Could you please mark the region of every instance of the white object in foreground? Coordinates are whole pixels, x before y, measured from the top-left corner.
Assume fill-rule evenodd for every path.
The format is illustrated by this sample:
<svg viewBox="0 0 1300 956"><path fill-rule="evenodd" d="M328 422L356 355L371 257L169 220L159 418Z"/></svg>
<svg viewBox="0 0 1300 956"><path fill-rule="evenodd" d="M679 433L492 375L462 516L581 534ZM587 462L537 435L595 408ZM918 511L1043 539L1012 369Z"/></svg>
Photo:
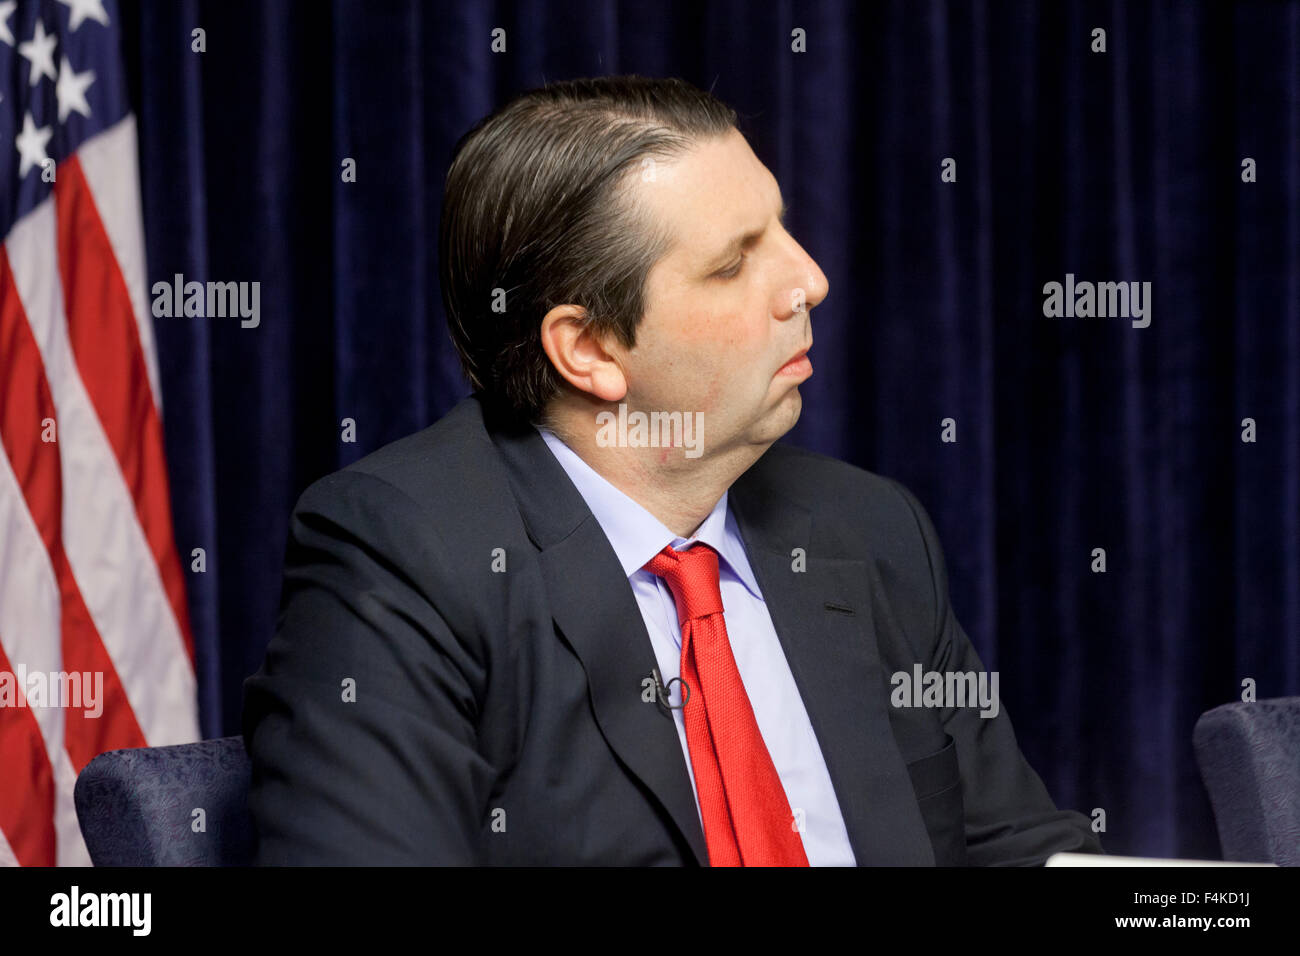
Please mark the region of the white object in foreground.
<svg viewBox="0 0 1300 956"><path fill-rule="evenodd" d="M1063 866L1110 867L1117 866L1140 867L1214 867L1218 866L1237 867L1277 867L1272 863L1245 863L1241 862L1151 858L1065 852L1058 852L1047 859L1045 866Z"/></svg>

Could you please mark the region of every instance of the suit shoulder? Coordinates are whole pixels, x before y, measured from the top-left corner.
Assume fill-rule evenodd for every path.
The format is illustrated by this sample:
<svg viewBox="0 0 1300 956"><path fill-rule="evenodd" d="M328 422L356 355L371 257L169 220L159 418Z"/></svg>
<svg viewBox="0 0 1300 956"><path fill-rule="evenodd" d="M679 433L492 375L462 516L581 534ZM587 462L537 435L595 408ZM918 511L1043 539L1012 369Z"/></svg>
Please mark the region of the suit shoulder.
<svg viewBox="0 0 1300 956"><path fill-rule="evenodd" d="M787 499L812 513L814 526L832 548L845 555L869 554L893 575L900 574L920 592L933 597L932 583L936 573L942 574L942 553L930 516L915 494L898 480L816 452L779 442L746 475L748 493L776 502Z"/></svg>
<svg viewBox="0 0 1300 956"><path fill-rule="evenodd" d="M915 495L897 480L827 455L781 442L772 446L752 470L754 483L774 491L816 512L832 511L847 516L859 515L863 520L914 520L913 511L920 507Z"/></svg>
<svg viewBox="0 0 1300 956"><path fill-rule="evenodd" d="M313 482L299 498L299 507L360 493L387 498L407 498L422 508L438 512L448 505L463 507L468 503L453 500L479 489L485 494L493 494L494 480L503 479L494 446L485 428L478 402L472 397L463 400L432 425L386 444L356 461Z"/></svg>
<svg viewBox="0 0 1300 956"><path fill-rule="evenodd" d="M473 602L473 574L463 557L466 553L489 554L493 547L511 547L522 540L521 522L506 484L503 467L474 404L466 400L433 425L383 446L355 462L313 482L299 497L290 520L286 565L316 562L322 550L345 556L338 561L359 561L358 555L407 582L438 608L439 615L455 633L479 633L485 605Z"/></svg>
<svg viewBox="0 0 1300 956"><path fill-rule="evenodd" d="M440 419L425 428L384 445L343 469L375 476L405 490L416 488L431 475L443 479L484 467L495 458L494 447L485 427L477 401L467 397Z"/></svg>

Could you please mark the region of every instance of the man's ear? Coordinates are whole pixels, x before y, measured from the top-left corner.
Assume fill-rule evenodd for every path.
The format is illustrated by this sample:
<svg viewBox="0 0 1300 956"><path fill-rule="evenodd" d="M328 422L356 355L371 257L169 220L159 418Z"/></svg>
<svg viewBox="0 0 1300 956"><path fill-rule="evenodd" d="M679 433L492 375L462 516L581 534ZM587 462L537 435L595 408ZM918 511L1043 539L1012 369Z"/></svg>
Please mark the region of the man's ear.
<svg viewBox="0 0 1300 956"><path fill-rule="evenodd" d="M586 323L586 310L576 305L566 304L553 307L542 320L540 334L542 346L556 371L574 387L605 402L618 402L627 395L627 382L620 360L621 350L613 335L602 337Z"/></svg>

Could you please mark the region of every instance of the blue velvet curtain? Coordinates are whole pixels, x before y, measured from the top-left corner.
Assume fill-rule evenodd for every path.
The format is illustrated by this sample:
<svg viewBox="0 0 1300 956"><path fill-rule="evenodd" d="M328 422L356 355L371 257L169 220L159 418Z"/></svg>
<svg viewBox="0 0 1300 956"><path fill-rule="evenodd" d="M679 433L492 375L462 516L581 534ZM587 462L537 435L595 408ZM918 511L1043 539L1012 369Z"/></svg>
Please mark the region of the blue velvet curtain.
<svg viewBox="0 0 1300 956"><path fill-rule="evenodd" d="M931 511L947 550L954 608L1000 686L1023 748L1060 805L1105 812L1109 852L1215 858L1219 845L1190 744L1195 718L1255 681L1260 698L1300 693L1300 3L1141 2L631 3L127 2L122 9L138 119L150 280L260 281L262 319L156 319L178 548L205 548L207 571L188 575L206 735L237 733L243 678L257 667L275 623L288 515L309 482L435 420L467 392L445 332L437 281L436 243L441 186L456 138L500 102L548 79L625 72L683 76L733 104L757 153L779 179L790 206L790 228L830 277L831 295L813 314L815 368L792 441L903 480ZM1075 281L1151 282L1150 320L1046 317L1044 284ZM356 183L340 179L344 159L356 160ZM341 441L343 418L355 420L355 443ZM506 52L490 49L496 27L505 30ZM1256 441L1242 441L1244 418L1254 419ZM205 30L206 51L194 52L193 29ZM1094 571L1094 548L1105 548L1105 573Z"/></svg>

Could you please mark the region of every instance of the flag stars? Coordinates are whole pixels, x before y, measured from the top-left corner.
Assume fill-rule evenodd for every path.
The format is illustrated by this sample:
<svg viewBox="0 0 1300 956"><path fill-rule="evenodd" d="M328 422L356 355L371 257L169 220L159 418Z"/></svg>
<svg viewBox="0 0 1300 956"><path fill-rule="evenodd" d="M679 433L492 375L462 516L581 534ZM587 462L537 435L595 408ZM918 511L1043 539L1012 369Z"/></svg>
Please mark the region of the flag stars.
<svg viewBox="0 0 1300 956"><path fill-rule="evenodd" d="M7 21L16 9L16 0L4 0L4 2L0 2L0 42L4 42L7 46L14 46L15 40Z"/></svg>
<svg viewBox="0 0 1300 956"><path fill-rule="evenodd" d="M23 128L15 140L15 144L20 154L19 180L23 178L33 166L42 165L48 158L45 147L52 135L52 127L36 128L32 113L26 112L24 119Z"/></svg>
<svg viewBox="0 0 1300 956"><path fill-rule="evenodd" d="M18 44L17 48L20 55L30 61L29 85L34 86L46 75L52 80L56 79L53 54L57 39L55 35L46 35L41 19L36 19L32 40Z"/></svg>
<svg viewBox="0 0 1300 956"><path fill-rule="evenodd" d="M70 31L74 33L86 19L92 19L105 26L109 25L109 19L101 0L58 0L70 9Z"/></svg>
<svg viewBox="0 0 1300 956"><path fill-rule="evenodd" d="M85 97L85 90L95 81L95 74L92 69L78 75L74 72L66 54L62 59L56 90L59 122L65 122L70 112L74 110L86 117L90 117L91 111Z"/></svg>

